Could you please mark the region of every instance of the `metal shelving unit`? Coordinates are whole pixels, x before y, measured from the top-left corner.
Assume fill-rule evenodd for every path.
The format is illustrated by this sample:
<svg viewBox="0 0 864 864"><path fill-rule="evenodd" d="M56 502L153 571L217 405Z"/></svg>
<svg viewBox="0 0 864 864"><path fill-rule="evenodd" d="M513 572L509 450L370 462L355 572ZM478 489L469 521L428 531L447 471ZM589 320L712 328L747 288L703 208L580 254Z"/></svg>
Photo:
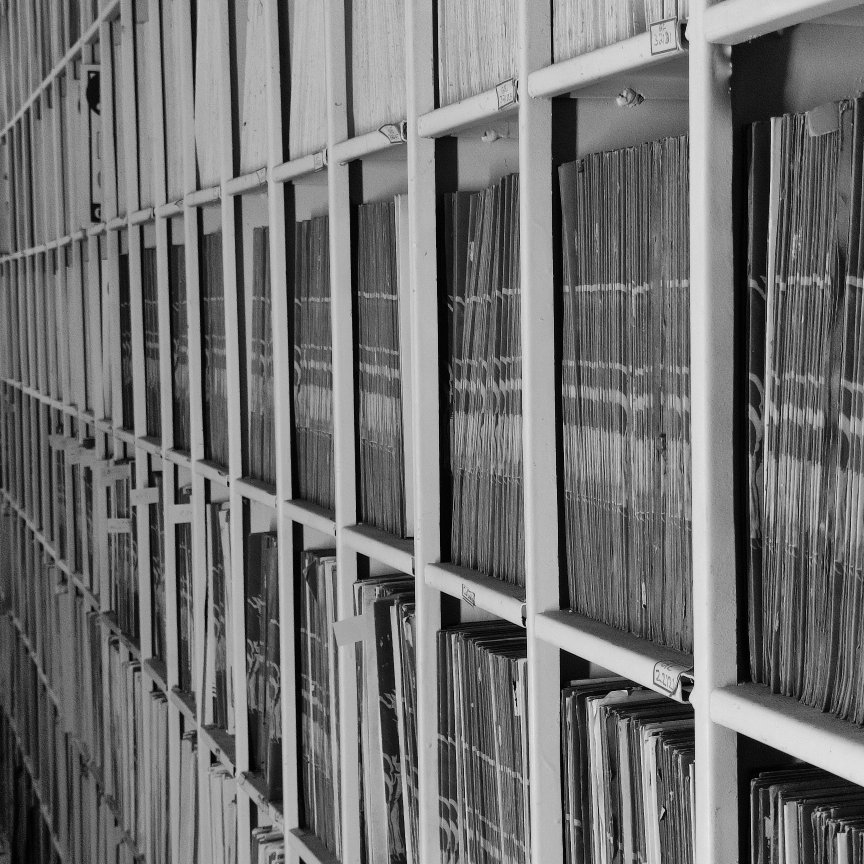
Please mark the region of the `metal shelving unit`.
<svg viewBox="0 0 864 864"><path fill-rule="evenodd" d="M59 207L43 227L44 239L0 255L0 301L18 284L31 322L44 322L35 298L38 269L54 252L68 254L82 279L63 334L73 376L66 387L45 377L16 381L4 364L0 389L29 408L31 422L71 440L69 453L90 437L94 471L123 454L134 459L135 489L147 490L151 471L163 472L166 548L172 550L177 522L191 522L196 624L203 630L206 549L205 506L212 497L230 502L234 606L243 610L244 511L256 525L276 529L279 540L284 803L268 803L249 767L245 679L235 675L236 735L206 726L202 706L179 692L175 565L166 555L166 657L155 662L148 557L149 507L136 506L141 636L137 644L122 635L111 616L105 561L101 586L93 586L60 554L37 515L37 502L51 490L32 488L19 470L18 499L3 491L4 505L29 531L103 623L103 662L107 663L109 638L121 635L124 652L141 661L146 682L169 700L171 810L179 809L180 728L198 730L200 810L208 806L207 774L212 761L223 765L237 780L238 862L249 864L251 814L284 827L288 860L334 864L333 857L301 826L298 799L298 703L295 656L294 564L298 535L310 546L335 546L339 562L339 618L353 617L353 583L366 561L416 577L421 862L439 861L436 642L445 600L525 626L528 640L533 861L551 864L562 862L559 705L562 669L568 656L601 666L694 706L696 722L697 801L696 860L703 864L730 864L739 860L740 734L864 785L864 731L739 680L736 645L743 628L738 616L733 478L733 140L730 45L825 15L858 15L861 0L690 0L690 21L678 23L675 50L657 55L647 34L563 63L551 63L550 4L519 0L519 63L512 81L453 105L437 107L433 0L405 0L407 116L380 130L350 139L346 71L345 9L342 0L326 0L327 148L297 157L284 146L283 89L289 85L279 49L285 4L263 0L267 39L261 47L266 91L266 164L234 176L233 128L237 120L230 76L228 0L209 0L222 37L217 118L221 176L217 185L196 188L191 0L104 0L92 22L82 10L81 36L0 130L0 143L16 139L46 99L55 99L98 55L105 95L117 78L123 135L104 134L103 210L98 224L70 222ZM561 609L556 444L553 153L557 98L610 101L627 86L685 118L690 138L693 539L695 642L693 656L670 651ZM526 589L516 589L443 560L440 441L436 172L454 152L482 177L519 170L522 304ZM367 178L374 195L376 160L385 160L408 198L412 295L412 379L414 474L414 539L408 542L358 524L351 285L352 172ZM292 228L285 203L311 187L330 217L336 500L334 514L298 499L292 469L288 235ZM275 488L244 475L240 324L242 231L249 207L270 230L277 454ZM222 231L227 343L229 459L224 467L205 460L198 250L205 227ZM187 453L174 442L168 252L172 231L186 246L191 442ZM353 652L342 650L339 671L344 864L360 864L356 683ZM146 245L156 250L160 329L161 439L149 438L145 400L141 255ZM121 413L118 278L120 248L129 250L134 377L133 426L124 429ZM160 49L146 65L152 153L142 154L135 92L143 83L136 65L135 22L145 9ZM58 190L70 189L60 129L52 130L53 156L43 167ZM176 80L163 81L160 20L171 14ZM244 620L236 613L230 646L235 670L246 669ZM165 166L171 152L182 160L183 195L169 195ZM166 87L175 89L182 109L180 127L170 128L162 100ZM660 119L627 127L631 143L653 137ZM112 69L111 22L122 22L121 63ZM89 358L78 334L85 326L80 288L89 295ZM49 682L18 621L14 626L45 684ZM499 143L480 144L485 128L509 130ZM112 129L114 103L103 95L102 123ZM177 504L175 488L191 486L191 504ZM123 155L122 196L117 194L117 146ZM150 198L142 201L140 169L148 172ZM66 292L66 268L58 268L58 291ZM455 135L456 149L442 147L438 139ZM194 657L196 681L204 658Z"/></svg>

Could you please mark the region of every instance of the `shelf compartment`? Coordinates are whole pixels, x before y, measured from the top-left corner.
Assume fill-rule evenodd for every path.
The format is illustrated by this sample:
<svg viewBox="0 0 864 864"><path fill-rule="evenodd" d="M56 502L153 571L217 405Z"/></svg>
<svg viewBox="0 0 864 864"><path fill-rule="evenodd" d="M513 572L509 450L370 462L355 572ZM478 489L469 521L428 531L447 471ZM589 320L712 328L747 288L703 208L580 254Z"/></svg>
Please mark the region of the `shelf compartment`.
<svg viewBox="0 0 864 864"><path fill-rule="evenodd" d="M326 535L336 537L336 528L333 514L324 508L310 502L296 499L283 502L283 507L287 515L293 521Z"/></svg>
<svg viewBox="0 0 864 864"><path fill-rule="evenodd" d="M407 125L404 120L398 123L386 124L378 129L333 145L329 152L330 158L334 164L344 165L362 158L386 151L393 147L405 144L407 140Z"/></svg>
<svg viewBox="0 0 864 864"><path fill-rule="evenodd" d="M714 690L710 698L710 717L713 722L844 778L858 785L864 785L864 729L788 697L773 693L767 687L757 684L743 684Z"/></svg>
<svg viewBox="0 0 864 864"><path fill-rule="evenodd" d="M525 588L507 584L473 570L448 563L427 565L424 572L425 583L468 604L524 628L526 615Z"/></svg>
<svg viewBox="0 0 864 864"><path fill-rule="evenodd" d="M233 485L243 497L261 504L275 510L277 506L277 499L276 488L268 483L247 477L234 481Z"/></svg>
<svg viewBox="0 0 864 864"><path fill-rule="evenodd" d="M298 857L308 864L339 864L338 860L314 834L303 829L295 828L285 833L286 844L290 846Z"/></svg>
<svg viewBox="0 0 864 864"><path fill-rule="evenodd" d="M704 14L703 28L705 40L712 43L733 45L748 41L781 29L859 7L862 0L763 0L757 3L752 0L725 0L708 8ZM838 17L837 23L846 23L845 19Z"/></svg>
<svg viewBox="0 0 864 864"><path fill-rule="evenodd" d="M414 546L413 539L401 539L370 525L359 524L342 529L342 536L345 543L355 552L395 568L408 575L414 575Z"/></svg>
<svg viewBox="0 0 864 864"><path fill-rule="evenodd" d="M669 99L686 100L688 93L688 55L683 36L683 24L678 21L678 47L663 53L652 53L652 35L647 32L576 57L556 63L534 72L528 77L528 90L532 97L554 97L570 93L581 98L614 98L628 87L635 90L647 100Z"/></svg>
<svg viewBox="0 0 864 864"><path fill-rule="evenodd" d="M693 659L691 655L661 646L575 612L560 611L540 614L533 621L537 638L560 649L625 677L645 687L679 702L688 702L693 685Z"/></svg>
<svg viewBox="0 0 864 864"><path fill-rule="evenodd" d="M490 90L432 111L419 117L417 123L417 134L423 138L438 138L473 128L487 121L511 117L518 109L518 90L515 79L509 79Z"/></svg>
<svg viewBox="0 0 864 864"><path fill-rule="evenodd" d="M271 170L271 179L277 183L286 183L324 170L328 163L328 156L327 149L325 148L318 152L282 163Z"/></svg>

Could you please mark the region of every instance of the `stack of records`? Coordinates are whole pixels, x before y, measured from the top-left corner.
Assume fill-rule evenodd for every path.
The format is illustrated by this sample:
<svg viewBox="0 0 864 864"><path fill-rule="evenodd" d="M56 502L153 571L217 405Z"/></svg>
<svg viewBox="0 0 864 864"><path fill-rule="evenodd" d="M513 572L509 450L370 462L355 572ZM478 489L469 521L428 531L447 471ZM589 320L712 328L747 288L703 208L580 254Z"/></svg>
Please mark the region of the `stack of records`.
<svg viewBox="0 0 864 864"><path fill-rule="evenodd" d="M211 848L211 864L237 864L237 825L236 782L226 767L212 766L208 774L209 810L209 829L207 833Z"/></svg>
<svg viewBox="0 0 864 864"><path fill-rule="evenodd" d="M133 375L132 338L130 288L129 259L128 253L119 255L119 314L120 336L120 357L121 413L119 419L124 429L134 430L134 398Z"/></svg>
<svg viewBox="0 0 864 864"><path fill-rule="evenodd" d="M106 781L112 797L117 803L118 812L133 839L137 842L144 839L144 815L145 797L143 793L144 773L143 759L144 745L142 734L142 687L140 663L125 661L121 654L125 653L116 637L110 637L108 645L108 688L110 696L109 724L108 728L111 756L110 762L111 772Z"/></svg>
<svg viewBox="0 0 864 864"><path fill-rule="evenodd" d="M371 578L355 583L355 612L367 623L366 637L358 647L357 660L360 715L363 804L367 860L397 862L416 861L416 838L414 817L405 806L406 801L416 805L416 760L416 715L410 715L409 703L416 705L415 674L403 665L404 615L414 613L414 578L398 575Z"/></svg>
<svg viewBox="0 0 864 864"><path fill-rule="evenodd" d="M289 155L292 160L321 150L327 146L327 136L325 46L325 5L318 0L293 0L288 6L289 23L288 27L291 41L290 56L290 88Z"/></svg>
<svg viewBox="0 0 864 864"><path fill-rule="evenodd" d="M864 469L864 426L861 422L864 370L861 331L864 220L861 177L864 166L864 99L859 99L826 105L807 114L789 115L753 126L751 137L749 227L750 644L752 680L856 723L864 724L864 693L861 686L863 613L859 578L864 564L858 478Z"/></svg>
<svg viewBox="0 0 864 864"><path fill-rule="evenodd" d="M438 0L438 54L439 60L438 79L441 107L491 89L516 75L518 71L518 0Z"/></svg>
<svg viewBox="0 0 864 864"><path fill-rule="evenodd" d="M67 494L65 466L66 466L65 452L62 447L54 448L54 455L52 477L52 482L54 493L54 513L56 522L53 528L53 539L60 557L65 560L67 556L67 519L66 498ZM39 488L38 484L34 484L35 488Z"/></svg>
<svg viewBox="0 0 864 864"><path fill-rule="evenodd" d="M166 647L166 599L164 514L162 473L155 473L153 477L158 496L156 503L148 506L149 518L151 604L153 656L164 662L167 658Z"/></svg>
<svg viewBox="0 0 864 864"><path fill-rule="evenodd" d="M248 475L255 479L272 485L276 483L275 451L273 360L273 333L271 321L271 301L269 243L269 230L265 226L253 229L253 273L248 401L250 417L248 447L249 456Z"/></svg>
<svg viewBox="0 0 864 864"><path fill-rule="evenodd" d="M196 637L194 621L193 589L192 526L187 521L175 525L175 559L178 642L177 646L179 669L178 681L180 689L186 693L193 693L193 667ZM188 503L188 490L183 490L180 503Z"/></svg>
<svg viewBox="0 0 864 864"><path fill-rule="evenodd" d="M349 36L351 65L349 81L354 135L361 135L375 130L386 124L398 123L406 117L405 56L405 5L403 0L351 0L346 4L346 25ZM312 50L321 50L319 45Z"/></svg>
<svg viewBox="0 0 864 864"><path fill-rule="evenodd" d="M207 505L207 521L206 525L208 561L207 598L204 670L204 722L209 725L215 725L225 730L230 734L234 734L233 678L231 668L229 642L232 631L231 604L231 581L230 508L227 503L212 503Z"/></svg>
<svg viewBox="0 0 864 864"><path fill-rule="evenodd" d="M358 435L359 441L360 519L400 538L413 535L413 496L405 481L414 475L411 461L410 336L410 284L407 271L407 198L401 195L393 201L365 204L358 208L357 303Z"/></svg>
<svg viewBox="0 0 864 864"><path fill-rule="evenodd" d="M688 15L689 0L553 0L553 59L557 62L595 50L646 32L653 23L674 18L686 19Z"/></svg>
<svg viewBox="0 0 864 864"><path fill-rule="evenodd" d="M667 139L613 152L594 154L560 168L564 256L562 407L568 576L571 608L611 625L682 651L692 651L692 615L689 284L688 141L686 137Z"/></svg>
<svg viewBox="0 0 864 864"><path fill-rule="evenodd" d="M107 513L106 521L111 608L115 612L120 630L134 640L138 640L139 626L137 553L136 531L131 502L132 484L132 462L120 462L107 469L110 475L106 493Z"/></svg>
<svg viewBox="0 0 864 864"><path fill-rule="evenodd" d="M798 861L808 864L862 864L864 860L864 789L807 765L798 765L786 769L762 772L751 781L750 793L751 811L751 861L755 864L787 864Z"/></svg>
<svg viewBox="0 0 864 864"><path fill-rule="evenodd" d="M330 511L334 508L332 350L330 303L329 241L329 219L325 216L297 223L295 230L295 258L293 320L293 415L297 473L295 497L316 504Z"/></svg>
<svg viewBox="0 0 864 864"><path fill-rule="evenodd" d="M692 708L646 690L620 678L598 678L574 682L562 691L562 780L565 833L565 860L569 863L635 861L677 864L693 864L694 816L694 725Z"/></svg>
<svg viewBox="0 0 864 864"><path fill-rule="evenodd" d="M179 790L180 810L171 821L172 841L179 850L179 854L176 864L199 864L198 809L198 775L197 734L192 731L184 734L180 743Z"/></svg>
<svg viewBox="0 0 864 864"><path fill-rule="evenodd" d="M248 535L245 575L245 612L246 666L250 770L262 773L269 801L281 800L282 749L278 561L277 539L275 532L265 532Z"/></svg>
<svg viewBox="0 0 864 864"><path fill-rule="evenodd" d="M285 858L285 845L282 831L271 826L262 826L252 830L251 837L251 864L284 864Z"/></svg>
<svg viewBox="0 0 864 864"><path fill-rule="evenodd" d="M479 193L460 192L445 197L446 267L448 314L449 384L449 437L452 496L451 561L518 586L525 583L524 548L521 377L521 298L519 264L519 198L518 177L514 175Z"/></svg>
<svg viewBox="0 0 864 864"><path fill-rule="evenodd" d="M205 458L221 466L228 466L228 432L225 309L221 233L203 235L201 245L201 278L200 282L204 436L205 440Z"/></svg>
<svg viewBox="0 0 864 864"><path fill-rule="evenodd" d="M169 784L168 706L166 697L162 693L150 692L145 702L145 709L148 713L149 740L145 752L150 783L151 798L147 805L149 809L149 828L147 834L147 864L170 864L170 849L169 845L170 831Z"/></svg>
<svg viewBox="0 0 864 864"><path fill-rule="evenodd" d="M190 409L187 302L185 260L185 246L172 243L169 247L169 284L171 344L173 440L175 448L188 453L190 447Z"/></svg>
<svg viewBox="0 0 864 864"><path fill-rule="evenodd" d="M144 372L146 415L146 432L149 437L161 439L161 380L159 340L159 311L156 248L142 248L142 289L144 328Z"/></svg>
<svg viewBox="0 0 864 864"><path fill-rule="evenodd" d="M530 827L527 712L527 645L524 629L506 623L493 621L461 625L438 633L439 697L439 781L442 861L499 862L509 864L528 864L530 857Z"/></svg>
<svg viewBox="0 0 864 864"><path fill-rule="evenodd" d="M340 777L338 725L338 659L332 624L337 620L336 599L336 556L332 550L316 551L308 550L303 553L303 577L300 581L300 628L299 651L300 697L299 701L300 727L301 818L303 826L313 833L337 859L341 858Z"/></svg>

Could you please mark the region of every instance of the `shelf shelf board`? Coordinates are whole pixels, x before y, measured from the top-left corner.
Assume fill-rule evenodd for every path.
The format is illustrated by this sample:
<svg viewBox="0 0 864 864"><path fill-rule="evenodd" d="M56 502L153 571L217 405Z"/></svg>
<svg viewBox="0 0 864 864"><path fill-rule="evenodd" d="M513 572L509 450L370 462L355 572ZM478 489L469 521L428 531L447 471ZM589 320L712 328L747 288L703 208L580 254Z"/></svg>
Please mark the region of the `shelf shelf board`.
<svg viewBox="0 0 864 864"><path fill-rule="evenodd" d="M370 525L358 524L342 529L342 536L346 544L355 552L395 568L403 573L414 576L414 546L413 539L401 539Z"/></svg>
<svg viewBox="0 0 864 864"><path fill-rule="evenodd" d="M156 219L166 219L182 215L184 208L184 203L182 198L176 201L169 202L159 205L154 209Z"/></svg>
<svg viewBox="0 0 864 864"><path fill-rule="evenodd" d="M693 659L691 655L661 646L578 613L567 611L541 613L533 620L537 638L560 649L625 677L647 688L680 702L688 702L693 682Z"/></svg>
<svg viewBox="0 0 864 864"><path fill-rule="evenodd" d="M770 692L770 688L757 684L743 684L714 690L710 698L710 717L713 722L809 763L858 785L864 785L864 729L788 697Z"/></svg>
<svg viewBox="0 0 864 864"><path fill-rule="evenodd" d="M162 448L161 443L157 438L146 436L139 436L136 440L136 446L152 455L161 458L162 456Z"/></svg>
<svg viewBox="0 0 864 864"><path fill-rule="evenodd" d="M217 759L233 775L235 771L236 751L236 745L234 736L229 734L224 730L215 726L202 726L198 728L199 737L207 748Z"/></svg>
<svg viewBox="0 0 864 864"><path fill-rule="evenodd" d="M283 502L283 507L286 513L293 521L326 535L336 537L336 527L333 513L313 503L297 499Z"/></svg>
<svg viewBox="0 0 864 864"><path fill-rule="evenodd" d="M417 121L417 135L422 138L438 138L473 129L484 124L488 121L512 118L518 110L518 97L515 81L511 79L487 91L434 110L419 117Z"/></svg>
<svg viewBox="0 0 864 864"><path fill-rule="evenodd" d="M277 802L271 802L267 797L263 778L260 774L253 772L244 772L237 777L237 788L245 793L261 812L265 813L265 818L270 820L274 826L281 829L284 824L284 819L281 804Z"/></svg>
<svg viewBox="0 0 864 864"><path fill-rule="evenodd" d="M424 574L425 583L470 605L522 627L525 626L526 609L524 588L508 584L470 569L451 564L427 564Z"/></svg>
<svg viewBox="0 0 864 864"><path fill-rule="evenodd" d="M210 460L204 459L198 459L194 464L194 471L208 481L219 483L227 487L230 485L230 478L226 468Z"/></svg>
<svg viewBox="0 0 864 864"><path fill-rule="evenodd" d="M142 661L142 670L148 675L159 691L164 694L168 694L167 679L167 668L165 662L156 657L152 657Z"/></svg>
<svg viewBox="0 0 864 864"><path fill-rule="evenodd" d="M339 864L338 860L334 854L329 851L316 835L304 829L296 828L285 833L286 842L301 859L308 864Z"/></svg>
<svg viewBox="0 0 864 864"><path fill-rule="evenodd" d="M185 206L191 208L201 207L216 203L221 199L222 190L219 184L214 186L187 193L184 199Z"/></svg>
<svg viewBox="0 0 864 864"><path fill-rule="evenodd" d="M290 160L274 167L271 171L271 179L277 183L284 183L294 181L315 173L323 171L328 163L328 156L327 149L325 148L317 152Z"/></svg>
<svg viewBox="0 0 864 864"><path fill-rule="evenodd" d="M227 180L224 185L224 196L231 197L254 191L259 191L266 186L268 179L268 170L265 166L252 172Z"/></svg>
<svg viewBox="0 0 864 864"><path fill-rule="evenodd" d="M165 452L164 457L170 462L180 467L191 470L192 464L190 455L187 452L173 448L168 448Z"/></svg>
<svg viewBox="0 0 864 864"><path fill-rule="evenodd" d="M724 0L707 9L704 15L703 28L705 37L710 43L733 45L748 41L778 30L856 8L861 6L861 0L761 0L757 2L750 0ZM849 19L837 17L833 20L837 23L843 23Z"/></svg>
<svg viewBox="0 0 864 864"><path fill-rule="evenodd" d="M278 497L277 496L276 487L266 482L247 477L240 479L234 480L232 484L243 497L275 510L277 506Z"/></svg>
<svg viewBox="0 0 864 864"><path fill-rule="evenodd" d="M686 100L688 95L688 57L686 48L677 48L667 53L651 54L651 35L647 32L576 57L556 63L534 72L528 77L528 89L531 97L552 97L569 94L579 98L616 98L625 88L631 88L648 100Z"/></svg>
<svg viewBox="0 0 864 864"><path fill-rule="evenodd" d="M129 652L136 661L141 662L141 653L140 648L119 626L116 615L112 610L101 613L100 620L121 643Z"/></svg>
<svg viewBox="0 0 864 864"><path fill-rule="evenodd" d="M169 700L184 716L192 724L193 728L197 728L195 695L182 690L178 687L173 687L166 694Z"/></svg>
<svg viewBox="0 0 864 864"><path fill-rule="evenodd" d="M335 164L344 165L357 160L391 151L392 148L398 148L406 143L407 137L407 127L405 121L391 124L387 124L375 130L346 140L335 144L329 149L329 158ZM404 154L405 150L397 150L401 158Z"/></svg>

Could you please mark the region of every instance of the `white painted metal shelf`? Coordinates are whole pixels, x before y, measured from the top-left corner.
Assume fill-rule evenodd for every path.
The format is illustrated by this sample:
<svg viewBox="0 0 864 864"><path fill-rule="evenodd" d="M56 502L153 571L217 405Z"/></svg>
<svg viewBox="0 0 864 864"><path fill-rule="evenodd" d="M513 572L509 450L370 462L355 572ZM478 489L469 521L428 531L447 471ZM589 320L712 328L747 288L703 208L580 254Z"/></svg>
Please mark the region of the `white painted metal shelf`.
<svg viewBox="0 0 864 864"><path fill-rule="evenodd" d="M653 53L651 35L646 33L543 68L531 73L528 78L528 92L533 97L552 97L568 94L582 98L614 98L627 88L632 88L648 99L687 99L688 64L686 54L686 43L683 36L684 24L678 23L679 44L671 50Z"/></svg>
<svg viewBox="0 0 864 864"><path fill-rule="evenodd" d="M734 45L792 26L850 10L860 9L862 0L762 0L755 2L748 0L723 0L706 10L704 26L704 36L710 43ZM838 23L852 19L838 18Z"/></svg>
<svg viewBox="0 0 864 864"><path fill-rule="evenodd" d="M535 637L561 650L595 664L613 673L624 676L647 688L681 702L687 702L693 685L693 659L691 655L661 646L574 612L562 611L539 614L535 620Z"/></svg>
<svg viewBox="0 0 864 864"><path fill-rule="evenodd" d="M746 736L864 787L864 728L849 723L792 699L772 692L767 687L757 684L743 684L716 689L710 696L710 714L712 722Z"/></svg>

